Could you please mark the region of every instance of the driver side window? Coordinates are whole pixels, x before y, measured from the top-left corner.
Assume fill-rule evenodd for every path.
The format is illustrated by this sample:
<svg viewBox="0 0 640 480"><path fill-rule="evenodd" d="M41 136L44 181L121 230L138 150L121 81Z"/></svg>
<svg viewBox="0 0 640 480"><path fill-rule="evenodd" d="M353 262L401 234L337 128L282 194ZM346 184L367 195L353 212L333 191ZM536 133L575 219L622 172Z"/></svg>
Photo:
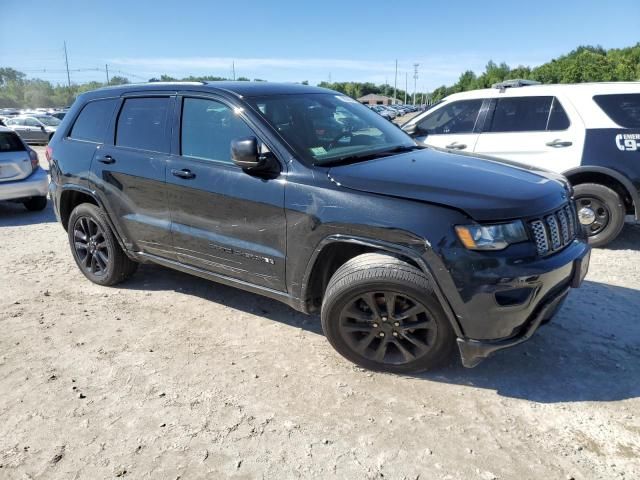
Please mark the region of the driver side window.
<svg viewBox="0 0 640 480"><path fill-rule="evenodd" d="M26 126L33 127L40 127L40 124L35 119L31 118L26 118L24 123Z"/></svg>
<svg viewBox="0 0 640 480"><path fill-rule="evenodd" d="M239 117L237 112L220 102L213 100L198 98L185 98L183 103L181 133L181 155L206 160L212 160L232 164L230 149L232 140L255 135L245 122Z"/></svg>
<svg viewBox="0 0 640 480"><path fill-rule="evenodd" d="M456 134L473 133L483 100L481 99L473 99L453 102L442 107L429 114L418 124L418 128L421 134L437 135L440 134Z"/></svg>

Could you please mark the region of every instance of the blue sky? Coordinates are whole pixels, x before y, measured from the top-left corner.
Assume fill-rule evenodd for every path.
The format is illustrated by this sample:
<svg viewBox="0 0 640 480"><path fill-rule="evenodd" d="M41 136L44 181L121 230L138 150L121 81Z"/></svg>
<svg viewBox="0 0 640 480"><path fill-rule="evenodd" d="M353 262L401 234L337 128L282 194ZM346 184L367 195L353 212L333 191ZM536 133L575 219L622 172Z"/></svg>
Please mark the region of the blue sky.
<svg viewBox="0 0 640 480"><path fill-rule="evenodd" d="M418 89L432 89L444 83L453 83L465 69L481 71L488 60L504 61L513 66L540 64L581 44L599 44L607 48L628 46L640 41L640 5L638 1L618 0L614 2L532 0L527 2L491 1L420 1L416 2L362 1L259 1L236 0L229 2L204 1L68 0L0 0L0 66L11 66L28 74L56 82L65 82L63 40L67 42L72 81L103 80L105 62L113 73L126 72L132 81L141 81L164 73L176 76L208 74L231 77L231 63L235 61L236 75L275 81L310 81L313 85L323 80L394 82L395 58L399 63L398 85L403 86L407 71L412 91L412 63L420 63ZM404 20L399 14L402 5L412 14Z"/></svg>

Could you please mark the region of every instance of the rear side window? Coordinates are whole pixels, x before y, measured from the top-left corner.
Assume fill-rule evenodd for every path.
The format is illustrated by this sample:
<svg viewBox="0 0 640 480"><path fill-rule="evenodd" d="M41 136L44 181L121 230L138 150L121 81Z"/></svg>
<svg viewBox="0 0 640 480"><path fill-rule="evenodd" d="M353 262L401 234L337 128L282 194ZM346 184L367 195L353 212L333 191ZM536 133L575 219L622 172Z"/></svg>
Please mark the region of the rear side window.
<svg viewBox="0 0 640 480"><path fill-rule="evenodd" d="M232 163L230 151L231 140L254 135L252 131L245 123L231 108L219 102L205 99L185 98L183 103L181 137L181 155Z"/></svg>
<svg viewBox="0 0 640 480"><path fill-rule="evenodd" d="M594 100L603 111L616 123L625 128L640 128L640 93L638 94L623 94L597 95L593 97Z"/></svg>
<svg viewBox="0 0 640 480"><path fill-rule="evenodd" d="M169 140L166 135L166 126L170 97L149 97L147 98L132 98L126 99L119 114L116 135L116 145L138 149L162 152L168 152Z"/></svg>
<svg viewBox="0 0 640 480"><path fill-rule="evenodd" d="M479 112L483 102L481 99L452 102L434 111L423 119L418 125L420 133L429 134L460 134L473 132L475 127Z"/></svg>
<svg viewBox="0 0 640 480"><path fill-rule="evenodd" d="M0 132L0 152L10 152L25 151L25 147L17 135L11 132Z"/></svg>
<svg viewBox="0 0 640 480"><path fill-rule="evenodd" d="M113 113L117 100L115 99L106 99L91 102L85 105L75 122L70 133L69 138L99 143L103 142L109 122Z"/></svg>
<svg viewBox="0 0 640 480"><path fill-rule="evenodd" d="M564 130L569 127L569 120L560 102L554 96L532 96L530 97L523 97L501 98L497 100L489 130L491 132L528 132L558 130Z"/></svg>

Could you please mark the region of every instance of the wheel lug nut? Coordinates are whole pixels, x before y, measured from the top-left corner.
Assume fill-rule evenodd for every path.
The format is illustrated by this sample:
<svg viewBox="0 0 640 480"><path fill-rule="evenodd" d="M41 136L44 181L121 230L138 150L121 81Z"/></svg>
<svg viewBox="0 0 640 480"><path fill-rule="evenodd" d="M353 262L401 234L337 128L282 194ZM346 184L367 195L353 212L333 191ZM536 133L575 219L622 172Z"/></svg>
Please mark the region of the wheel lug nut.
<svg viewBox="0 0 640 480"><path fill-rule="evenodd" d="M385 335L385 333L384 332L380 332L379 335L380 337L384 337Z"/></svg>
<svg viewBox="0 0 640 480"><path fill-rule="evenodd" d="M378 326L378 323L373 323L373 327L376 328L378 328L379 324Z"/></svg>
<svg viewBox="0 0 640 480"><path fill-rule="evenodd" d="M380 319L384 322L388 321L387 320L387 317L384 317L384 316Z"/></svg>
<svg viewBox="0 0 640 480"><path fill-rule="evenodd" d="M397 327L401 326L400 325L400 324L397 320L395 323L394 321L394 326Z"/></svg>
<svg viewBox="0 0 640 480"><path fill-rule="evenodd" d="M398 337L398 332L394 331L393 334L394 337Z"/></svg>

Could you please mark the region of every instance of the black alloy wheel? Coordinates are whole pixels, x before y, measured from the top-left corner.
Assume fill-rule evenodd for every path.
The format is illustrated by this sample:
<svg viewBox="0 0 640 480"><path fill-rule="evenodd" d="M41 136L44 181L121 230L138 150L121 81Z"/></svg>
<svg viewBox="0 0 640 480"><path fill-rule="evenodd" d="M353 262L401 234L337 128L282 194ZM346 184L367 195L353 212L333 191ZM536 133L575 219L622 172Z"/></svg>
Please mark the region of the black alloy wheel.
<svg viewBox="0 0 640 480"><path fill-rule="evenodd" d="M105 233L100 225L93 218L84 216L78 218L75 222L73 228L74 247L80 267L86 272L94 276L102 276L106 274L112 254L109 244L106 240Z"/></svg>
<svg viewBox="0 0 640 480"><path fill-rule="evenodd" d="M357 353L367 359L383 365L401 365L416 361L430 351L433 346L438 332L437 325L430 317L427 308L417 300L405 294L384 290L355 295L345 305L340 315L339 332L345 342Z"/></svg>

